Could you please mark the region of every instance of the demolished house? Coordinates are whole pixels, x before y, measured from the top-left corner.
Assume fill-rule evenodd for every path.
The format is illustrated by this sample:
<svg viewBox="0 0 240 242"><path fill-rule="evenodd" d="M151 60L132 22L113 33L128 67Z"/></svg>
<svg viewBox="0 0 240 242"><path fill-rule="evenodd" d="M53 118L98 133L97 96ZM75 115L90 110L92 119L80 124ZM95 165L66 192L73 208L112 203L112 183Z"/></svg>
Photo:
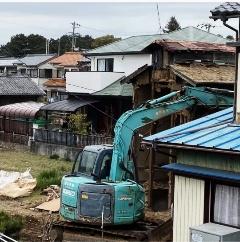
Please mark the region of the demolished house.
<svg viewBox="0 0 240 242"><path fill-rule="evenodd" d="M121 83L132 83L133 87L133 102L135 108L141 103L151 99L158 98L174 91L179 90L184 86L206 87L230 90L229 95L233 95L235 72L234 73L235 48L222 44L188 41L162 40L157 40L142 50L152 53L152 66L145 65L141 67L133 73L125 78ZM156 154L152 151L140 153L140 145L137 140L134 147L138 153L139 161L139 173L140 180L147 180L147 186L149 191L153 191L153 195L148 194L148 199L149 207L155 206L153 203L154 199L154 189L159 188L162 193L157 192L158 196L167 193L163 191L170 189L171 183L165 173L154 168L169 163L169 156L162 154ZM197 109L193 108L174 113L169 117L163 118L152 124L140 129L139 132L145 136L149 134L153 134L190 121L218 111L218 107L212 108L206 107L202 107ZM172 196L170 190L168 201L171 201L170 197ZM163 149L163 152L170 152L168 151Z"/></svg>

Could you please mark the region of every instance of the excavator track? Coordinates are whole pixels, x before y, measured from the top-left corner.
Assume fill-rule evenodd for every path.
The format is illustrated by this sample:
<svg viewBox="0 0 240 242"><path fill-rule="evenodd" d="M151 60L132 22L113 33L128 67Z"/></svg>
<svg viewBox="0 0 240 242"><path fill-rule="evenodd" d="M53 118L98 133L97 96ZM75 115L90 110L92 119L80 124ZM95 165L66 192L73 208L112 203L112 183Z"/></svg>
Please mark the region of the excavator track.
<svg viewBox="0 0 240 242"><path fill-rule="evenodd" d="M162 239L170 237L167 235L171 235L172 224L172 220L170 219L160 224L153 222L142 221L131 225L109 227L102 228L98 226L85 225L77 223L61 221L53 222L49 237L49 241L80 241L78 242L85 241L110 241L108 242L115 241L165 241Z"/></svg>

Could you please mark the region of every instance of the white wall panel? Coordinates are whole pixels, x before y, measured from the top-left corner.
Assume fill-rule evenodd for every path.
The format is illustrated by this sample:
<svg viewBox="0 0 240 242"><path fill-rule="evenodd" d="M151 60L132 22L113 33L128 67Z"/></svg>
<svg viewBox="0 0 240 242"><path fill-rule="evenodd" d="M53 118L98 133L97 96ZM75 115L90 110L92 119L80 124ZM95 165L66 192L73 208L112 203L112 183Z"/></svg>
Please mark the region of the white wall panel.
<svg viewBox="0 0 240 242"><path fill-rule="evenodd" d="M173 233L173 242L189 242L189 227L202 224L203 223L204 201L204 181L175 175L174 206L174 210Z"/></svg>

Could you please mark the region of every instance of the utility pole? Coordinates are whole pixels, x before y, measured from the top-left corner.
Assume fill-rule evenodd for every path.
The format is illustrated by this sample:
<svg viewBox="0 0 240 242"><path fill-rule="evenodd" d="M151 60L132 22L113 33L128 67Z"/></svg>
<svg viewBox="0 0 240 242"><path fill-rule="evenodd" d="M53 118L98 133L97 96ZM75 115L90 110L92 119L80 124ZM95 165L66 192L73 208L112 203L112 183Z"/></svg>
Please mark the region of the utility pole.
<svg viewBox="0 0 240 242"><path fill-rule="evenodd" d="M210 33L210 29L212 26L212 28L216 27L216 26L209 23L200 23L202 24L198 24L197 27L201 27L201 28L205 27L207 29L208 33Z"/></svg>
<svg viewBox="0 0 240 242"><path fill-rule="evenodd" d="M71 23L73 27L72 34L72 53L74 51L75 43L75 29L80 27L76 27L76 26L80 26L80 24L76 23L75 24L75 20L73 23Z"/></svg>

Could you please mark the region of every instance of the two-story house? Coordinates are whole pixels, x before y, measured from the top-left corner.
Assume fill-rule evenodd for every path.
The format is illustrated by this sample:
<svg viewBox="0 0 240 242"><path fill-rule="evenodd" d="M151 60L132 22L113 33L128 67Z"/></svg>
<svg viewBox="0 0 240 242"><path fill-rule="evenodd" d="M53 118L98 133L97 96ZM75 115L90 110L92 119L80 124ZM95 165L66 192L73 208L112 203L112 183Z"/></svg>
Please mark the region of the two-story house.
<svg viewBox="0 0 240 242"><path fill-rule="evenodd" d="M66 73L69 72L77 72L83 70L81 69L85 70L89 68L88 65L90 61L89 59L83 58L82 52L67 52L62 55L55 58L48 62L48 65L52 66L53 70L54 68L53 74L47 81L43 83L44 88L46 91L48 100L51 102L59 100L63 100L67 98L66 89Z"/></svg>
<svg viewBox="0 0 240 242"><path fill-rule="evenodd" d="M8 74L13 74L17 73L17 69L16 64L20 64L21 63L20 60L17 59L13 57L4 57L0 58L0 75L1 73Z"/></svg>
<svg viewBox="0 0 240 242"><path fill-rule="evenodd" d="M45 89L43 85L43 83L47 81L50 78L52 78L54 70L53 66L48 63L51 60L57 56L57 54L29 54L24 57L20 59L20 64L18 61L17 66L17 73L22 75L27 74L40 88L44 90Z"/></svg>

